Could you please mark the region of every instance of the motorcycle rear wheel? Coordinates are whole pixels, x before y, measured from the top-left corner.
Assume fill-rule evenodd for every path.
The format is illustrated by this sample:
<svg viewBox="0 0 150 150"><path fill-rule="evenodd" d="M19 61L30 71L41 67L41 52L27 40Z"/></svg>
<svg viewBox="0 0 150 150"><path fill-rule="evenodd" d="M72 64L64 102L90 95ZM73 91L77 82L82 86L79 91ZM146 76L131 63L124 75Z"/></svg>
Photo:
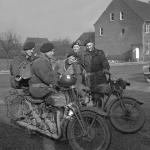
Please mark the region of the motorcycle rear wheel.
<svg viewBox="0 0 150 150"><path fill-rule="evenodd" d="M86 129L88 130L88 134L87 136L83 136L83 131L76 117L75 117L70 121L69 122L67 130L67 137L71 146L73 150L105 150L107 149L109 145L111 140L111 135L108 126L105 121L100 115L96 115L94 112L88 111L82 111L81 114L83 118L85 125Z"/></svg>
<svg viewBox="0 0 150 150"><path fill-rule="evenodd" d="M110 117L110 121L115 128L121 132L126 133L133 133L139 131L143 126L145 122L145 113L143 109L141 108L140 104L137 103L133 98L127 97L123 97L122 100L119 100L115 101L112 105L109 112ZM127 112L124 111L121 106L121 101L123 101L123 103L125 107L127 110Z"/></svg>

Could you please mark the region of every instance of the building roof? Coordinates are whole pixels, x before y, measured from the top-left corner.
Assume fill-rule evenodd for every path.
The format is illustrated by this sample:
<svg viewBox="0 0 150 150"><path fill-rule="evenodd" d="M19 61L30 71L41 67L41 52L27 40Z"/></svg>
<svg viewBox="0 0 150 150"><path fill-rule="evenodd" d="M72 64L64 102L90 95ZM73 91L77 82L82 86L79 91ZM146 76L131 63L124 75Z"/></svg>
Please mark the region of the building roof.
<svg viewBox="0 0 150 150"><path fill-rule="evenodd" d="M130 8L134 10L135 13L139 16L145 21L150 20L150 3L148 2L144 2L136 0L123 0Z"/></svg>
<svg viewBox="0 0 150 150"><path fill-rule="evenodd" d="M91 42L95 42L95 32L84 32L84 34L83 32L77 40L81 41L81 45L83 45L87 42L86 41L90 40Z"/></svg>
<svg viewBox="0 0 150 150"><path fill-rule="evenodd" d="M50 41L46 38L42 38L34 37L28 37L25 41L25 43L31 41L29 42L33 42L37 45L43 45L41 44L46 43Z"/></svg>
<svg viewBox="0 0 150 150"><path fill-rule="evenodd" d="M150 14L149 16L150 12L150 2L144 2L136 0L119 0L122 1L129 7L142 19L144 20L142 21L149 21L150 19ZM112 2L116 0L112 0L112 1L106 9L105 9L103 13L107 11L107 9L111 4L112 3L114 3ZM101 17L102 15L96 20L97 21L93 24L95 25Z"/></svg>

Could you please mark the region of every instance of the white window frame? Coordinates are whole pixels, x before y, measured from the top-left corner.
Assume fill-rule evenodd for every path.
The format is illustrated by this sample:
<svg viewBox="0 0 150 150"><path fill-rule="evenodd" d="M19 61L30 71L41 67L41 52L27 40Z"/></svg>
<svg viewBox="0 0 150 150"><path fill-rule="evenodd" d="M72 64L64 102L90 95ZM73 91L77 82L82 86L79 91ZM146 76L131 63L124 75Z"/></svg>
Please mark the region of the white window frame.
<svg viewBox="0 0 150 150"><path fill-rule="evenodd" d="M146 24L145 27L145 33L150 33L150 24Z"/></svg>
<svg viewBox="0 0 150 150"><path fill-rule="evenodd" d="M120 13L120 20L124 20L124 14L121 10Z"/></svg>
<svg viewBox="0 0 150 150"><path fill-rule="evenodd" d="M99 36L101 36L102 38L103 34L103 29L104 28L100 27L99 32Z"/></svg>
<svg viewBox="0 0 150 150"><path fill-rule="evenodd" d="M114 21L115 19L114 20L115 16L114 13L110 13L110 21Z"/></svg>

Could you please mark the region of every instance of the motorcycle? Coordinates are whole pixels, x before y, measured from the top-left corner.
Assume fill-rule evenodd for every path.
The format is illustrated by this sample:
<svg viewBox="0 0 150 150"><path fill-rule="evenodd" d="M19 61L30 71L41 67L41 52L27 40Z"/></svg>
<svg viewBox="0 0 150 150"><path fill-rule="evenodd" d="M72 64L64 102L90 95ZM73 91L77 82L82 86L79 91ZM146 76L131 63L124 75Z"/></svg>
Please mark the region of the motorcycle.
<svg viewBox="0 0 150 150"><path fill-rule="evenodd" d="M20 126L28 129L29 130L38 132L50 138L57 140L65 139L68 140L73 150L106 150L110 143L111 137L109 129L107 124L104 119L104 117L107 117L107 114L101 113L96 108L90 107L81 107L79 103L80 103L76 93L76 89L72 82L69 86L62 84L59 85L59 89L56 93L49 95L42 99L33 99L30 95L26 92L21 93L21 94L17 93L19 97L19 105L17 99L17 104L13 104L13 100L8 103L8 114L15 116L15 123ZM71 78L68 75L67 78ZM28 94L23 94L23 93L27 93Z"/></svg>
<svg viewBox="0 0 150 150"><path fill-rule="evenodd" d="M108 81L107 84L102 84L97 86L94 91L87 91L89 94L89 99L88 103L85 104L88 105L90 101L94 101L92 104L92 106L94 102L94 104L95 107L99 108L105 112L108 113L109 117L108 117L112 125L118 130L124 133L133 133L138 131L144 126L145 120L145 113L141 106L143 103L134 98L128 96L124 96L124 91L128 85L129 87L130 85L130 83L126 81L121 78L114 80L111 78L111 74L109 73L107 73L108 77ZM101 101L98 99L93 100L92 95L94 94L98 94L101 99ZM115 95L115 99L114 97Z"/></svg>

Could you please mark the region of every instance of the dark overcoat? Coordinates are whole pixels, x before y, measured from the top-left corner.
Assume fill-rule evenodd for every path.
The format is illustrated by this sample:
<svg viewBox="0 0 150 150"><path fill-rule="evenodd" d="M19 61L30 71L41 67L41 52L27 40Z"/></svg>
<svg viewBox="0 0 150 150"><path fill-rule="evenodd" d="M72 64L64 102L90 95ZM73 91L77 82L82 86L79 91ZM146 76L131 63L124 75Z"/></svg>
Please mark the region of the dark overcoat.
<svg viewBox="0 0 150 150"><path fill-rule="evenodd" d="M103 51L104 50L100 50L94 49L94 50L90 52L91 51L85 51L85 52L82 57L82 64L83 64L85 69L87 73L86 82L87 83L89 87L94 88L96 85L106 83L106 77L104 73L104 70L109 70L110 68L108 61Z"/></svg>

